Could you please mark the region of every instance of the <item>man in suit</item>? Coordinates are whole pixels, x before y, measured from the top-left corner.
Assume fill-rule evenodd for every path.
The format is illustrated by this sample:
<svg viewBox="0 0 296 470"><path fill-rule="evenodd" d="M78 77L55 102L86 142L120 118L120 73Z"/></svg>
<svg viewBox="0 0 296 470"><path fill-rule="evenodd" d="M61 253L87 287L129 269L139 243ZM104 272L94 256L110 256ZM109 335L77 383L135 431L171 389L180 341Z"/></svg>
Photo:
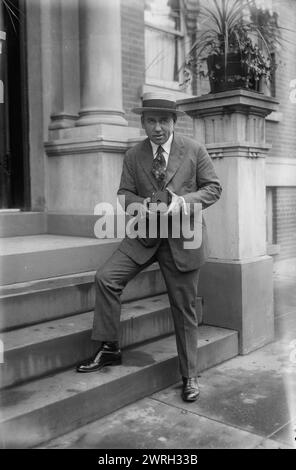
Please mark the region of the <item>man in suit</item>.
<svg viewBox="0 0 296 470"><path fill-rule="evenodd" d="M77 371L83 373L96 371L107 365L120 364L122 359L119 343L120 313L121 309L120 296L128 281L143 269L152 263L158 261L167 289L174 323L180 371L183 381L182 397L186 401L195 401L199 394L197 378L197 335L198 325L196 311L196 301L199 270L208 255L206 228L203 221L202 226L202 241L200 246L185 248L183 235L175 239L169 229L167 238L162 238L159 234L152 238L147 236L132 238L126 237L108 261L96 274L96 301L92 339L100 341L101 345L94 357L77 366ZM120 185L118 192L119 199L124 197L124 206L128 213L130 205L136 203L141 217L149 216L154 195L161 194L168 204L166 214L170 218L179 213L188 213L192 218L191 207L198 203L204 209L217 201L221 193L221 187L210 158L204 146L189 138L174 133L177 115L184 114L176 108L176 103L170 95L159 93L146 93L143 97L142 107L134 108L134 112L141 115L142 126L146 132L147 138L128 151L124 160Z"/></svg>

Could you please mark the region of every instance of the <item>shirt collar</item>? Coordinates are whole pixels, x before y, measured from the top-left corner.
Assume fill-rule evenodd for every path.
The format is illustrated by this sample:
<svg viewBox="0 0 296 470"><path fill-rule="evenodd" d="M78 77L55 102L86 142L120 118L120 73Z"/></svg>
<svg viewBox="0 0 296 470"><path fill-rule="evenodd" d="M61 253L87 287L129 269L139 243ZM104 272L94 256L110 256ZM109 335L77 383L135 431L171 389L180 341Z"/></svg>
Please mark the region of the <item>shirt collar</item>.
<svg viewBox="0 0 296 470"><path fill-rule="evenodd" d="M163 149L166 153L168 156L170 153L171 147L173 139L173 133L172 133L168 140L163 144L161 145ZM159 146L150 140L151 145L152 147L153 155L154 157L156 153Z"/></svg>

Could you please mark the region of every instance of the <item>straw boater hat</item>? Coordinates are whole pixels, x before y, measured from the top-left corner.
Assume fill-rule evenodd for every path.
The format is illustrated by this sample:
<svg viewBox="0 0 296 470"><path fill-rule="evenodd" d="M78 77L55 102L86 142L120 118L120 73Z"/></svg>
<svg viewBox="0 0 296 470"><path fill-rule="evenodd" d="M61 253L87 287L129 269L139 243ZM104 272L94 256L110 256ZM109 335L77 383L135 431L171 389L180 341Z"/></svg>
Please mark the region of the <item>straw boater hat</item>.
<svg viewBox="0 0 296 470"><path fill-rule="evenodd" d="M184 112L177 109L176 101L173 95L167 93L155 92L148 92L143 94L142 101L142 107L137 107L132 109L132 113L133 112L137 114L141 114L147 111L158 111L169 112L173 113L177 115L184 115Z"/></svg>

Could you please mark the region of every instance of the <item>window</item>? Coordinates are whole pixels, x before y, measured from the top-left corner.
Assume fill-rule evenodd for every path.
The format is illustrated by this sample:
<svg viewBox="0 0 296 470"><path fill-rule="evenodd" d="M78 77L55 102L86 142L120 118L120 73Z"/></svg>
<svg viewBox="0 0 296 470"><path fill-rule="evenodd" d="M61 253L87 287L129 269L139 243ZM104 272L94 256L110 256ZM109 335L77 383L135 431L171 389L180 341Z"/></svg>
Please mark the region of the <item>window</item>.
<svg viewBox="0 0 296 470"><path fill-rule="evenodd" d="M275 243L274 222L274 217L275 195L275 188L271 187L266 187L266 233L267 243L271 245Z"/></svg>
<svg viewBox="0 0 296 470"><path fill-rule="evenodd" d="M157 82L166 82L167 86L174 86L179 80L179 69L184 59L184 25L181 13L181 0L145 0L145 60L146 82L153 84L157 84Z"/></svg>

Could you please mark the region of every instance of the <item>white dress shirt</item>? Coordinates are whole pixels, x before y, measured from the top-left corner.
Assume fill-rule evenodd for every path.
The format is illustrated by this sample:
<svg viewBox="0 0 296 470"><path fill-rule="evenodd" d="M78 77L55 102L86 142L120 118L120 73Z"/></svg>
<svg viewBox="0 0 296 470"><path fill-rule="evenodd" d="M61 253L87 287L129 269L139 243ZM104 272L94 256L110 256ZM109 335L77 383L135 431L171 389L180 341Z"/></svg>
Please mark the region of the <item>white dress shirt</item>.
<svg viewBox="0 0 296 470"><path fill-rule="evenodd" d="M173 139L173 133L172 133L168 140L163 144L161 146L163 149L163 155L165 159L166 163L166 167L167 167L169 156ZM152 146L153 158L157 157L156 156L159 145L156 144L150 140L151 146Z"/></svg>

